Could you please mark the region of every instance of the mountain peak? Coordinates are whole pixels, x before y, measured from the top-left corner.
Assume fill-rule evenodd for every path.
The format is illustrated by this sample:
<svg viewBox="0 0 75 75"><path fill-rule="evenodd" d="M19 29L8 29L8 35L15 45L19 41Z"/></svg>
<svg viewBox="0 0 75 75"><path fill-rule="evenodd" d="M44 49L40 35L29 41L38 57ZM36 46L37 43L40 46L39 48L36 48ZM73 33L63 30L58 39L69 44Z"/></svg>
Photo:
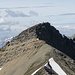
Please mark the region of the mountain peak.
<svg viewBox="0 0 75 75"><path fill-rule="evenodd" d="M27 29L22 32L11 41L8 42L4 47L0 49L0 66L4 68L1 69L0 75L11 75L9 74L14 75L32 75L30 74L34 75L35 72L38 71L35 75L50 75L46 72L52 73L50 74L55 73L55 75L59 74L59 72L57 72L57 69L53 69L53 68L55 64L53 65L51 64L53 60L55 62L52 63L55 63L59 65L62 69L60 70L65 71L66 74L74 75L75 71L74 68L75 70L75 44L72 39L69 38L64 35L62 36L56 28L50 25L51 24L47 22L45 23L41 23ZM54 59L48 63L47 63L50 58L52 58ZM46 64L46 67L43 66ZM39 71L37 70L40 69Z"/></svg>
<svg viewBox="0 0 75 75"><path fill-rule="evenodd" d="M46 35L51 35L52 34L55 33L55 34L58 33L59 34L59 31L55 29L53 26L51 26L49 22L41 23L34 26L33 26L25 30L19 34L18 36L15 37L14 39L19 41L22 42L31 39L31 38L38 38L43 40L45 38L43 37L44 35L46 36ZM61 36L60 34L59 36ZM42 35L43 35L43 36ZM58 35L57 36L58 36Z"/></svg>
<svg viewBox="0 0 75 75"><path fill-rule="evenodd" d="M24 42L28 40L33 38L37 38L44 41L48 44L52 46L66 54L70 57L74 59L75 59L75 46L74 48L75 44L72 39L70 39L64 35L60 34L60 33L55 27L51 26L52 25L48 22L44 22L46 23L41 23L31 27L26 30L25 30L13 39L15 40L13 41L20 42Z"/></svg>

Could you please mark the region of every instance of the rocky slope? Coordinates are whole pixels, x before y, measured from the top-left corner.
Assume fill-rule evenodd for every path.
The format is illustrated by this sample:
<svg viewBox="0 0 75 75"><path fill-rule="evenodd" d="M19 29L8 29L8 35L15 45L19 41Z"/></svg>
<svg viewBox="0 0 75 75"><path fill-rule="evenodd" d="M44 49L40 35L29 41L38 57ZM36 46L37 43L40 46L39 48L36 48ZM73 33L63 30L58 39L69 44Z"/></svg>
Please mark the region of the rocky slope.
<svg viewBox="0 0 75 75"><path fill-rule="evenodd" d="M43 67L34 75L50 75L47 71L45 70L44 66L52 56L56 62L57 62L67 75L74 75L75 73L75 44L72 39L67 38L65 35L61 35L58 30L57 30L47 22L48 23L41 23L29 28L30 29L25 30L19 34L19 35L15 37L13 41L9 42L7 42L7 43L4 47L0 49L0 67L3 67L1 71L0 70L0 75L30 75L36 70L41 67ZM55 72L52 74L51 75L56 75L58 74Z"/></svg>

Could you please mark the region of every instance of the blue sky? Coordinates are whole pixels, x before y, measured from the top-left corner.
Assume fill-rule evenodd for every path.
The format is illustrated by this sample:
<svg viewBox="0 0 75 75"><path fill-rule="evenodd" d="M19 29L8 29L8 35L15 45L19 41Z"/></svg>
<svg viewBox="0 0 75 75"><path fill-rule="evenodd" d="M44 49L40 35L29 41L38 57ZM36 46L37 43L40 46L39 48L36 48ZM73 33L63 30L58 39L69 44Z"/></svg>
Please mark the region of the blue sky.
<svg viewBox="0 0 75 75"><path fill-rule="evenodd" d="M44 8L44 10L42 9L41 13L45 14L43 15L48 14L53 14L51 13L55 14L62 13L60 14L65 13L69 13L67 12L71 13L75 12L75 0L0 0L0 8L9 8L22 7L36 8L41 8L38 6L43 6ZM47 11L48 9L49 13L44 11ZM47 7L46 8L46 6L47 6ZM52 7L52 8L51 9L51 7ZM52 12L52 10L53 10L53 11ZM39 12L40 12L40 11L39 10ZM50 13L50 11L51 11L51 12Z"/></svg>
<svg viewBox="0 0 75 75"><path fill-rule="evenodd" d="M42 5L51 4L62 5L60 4L65 5L75 6L75 0L0 0L0 7L17 7L22 6L20 7L24 6L22 7L27 6L33 6Z"/></svg>
<svg viewBox="0 0 75 75"><path fill-rule="evenodd" d="M19 33L27 28L32 26L38 23L43 22L50 22L51 24L52 25L56 27L61 33L66 35L68 36L72 36L70 35L74 34L75 30L75 0L0 0L0 17L2 18L0 22L1 22L3 18L4 22L0 23L0 38L8 36L7 37L15 36L19 34ZM14 32L15 30L15 34Z"/></svg>

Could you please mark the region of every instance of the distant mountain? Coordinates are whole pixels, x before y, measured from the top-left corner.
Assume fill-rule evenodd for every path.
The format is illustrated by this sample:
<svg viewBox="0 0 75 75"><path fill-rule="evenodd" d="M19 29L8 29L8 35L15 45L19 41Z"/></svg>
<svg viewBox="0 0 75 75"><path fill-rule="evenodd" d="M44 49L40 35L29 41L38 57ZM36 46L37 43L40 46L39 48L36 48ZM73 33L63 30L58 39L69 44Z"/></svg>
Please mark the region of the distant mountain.
<svg viewBox="0 0 75 75"><path fill-rule="evenodd" d="M9 42L13 40L13 37L7 38L9 37L3 37L5 38L1 38L0 41L0 47L1 49L4 45L5 47L5 45L9 40Z"/></svg>
<svg viewBox="0 0 75 75"><path fill-rule="evenodd" d="M71 37L75 43L75 34L71 36Z"/></svg>
<svg viewBox="0 0 75 75"><path fill-rule="evenodd" d="M6 17L10 16L13 17L29 17L29 16L20 11L18 11L6 10L7 14Z"/></svg>
<svg viewBox="0 0 75 75"><path fill-rule="evenodd" d="M0 72L0 75L60 75L61 72L61 75L74 75L75 73L75 44L72 39L67 38L65 35L60 34L60 32L54 27L50 25L51 24L47 22L45 23L41 23L27 29L22 32L11 41L7 42L5 46L4 47L0 49L0 66L3 67Z"/></svg>
<svg viewBox="0 0 75 75"><path fill-rule="evenodd" d="M5 44L4 40L3 42L2 40L0 43L0 48L2 48Z"/></svg>
<svg viewBox="0 0 75 75"><path fill-rule="evenodd" d="M30 11L28 16L27 14L26 14L20 11L18 11L6 10L6 14L7 13L5 17L10 17L8 16L13 17L29 17L34 16L38 16L38 13L34 11Z"/></svg>
<svg viewBox="0 0 75 75"><path fill-rule="evenodd" d="M38 16L38 13L34 11L30 11L30 15L33 16Z"/></svg>
<svg viewBox="0 0 75 75"><path fill-rule="evenodd" d="M3 23L4 21L4 20L0 15L0 23Z"/></svg>
<svg viewBox="0 0 75 75"><path fill-rule="evenodd" d="M60 16L64 16L73 15L74 17L75 13L63 13L65 14L60 14Z"/></svg>

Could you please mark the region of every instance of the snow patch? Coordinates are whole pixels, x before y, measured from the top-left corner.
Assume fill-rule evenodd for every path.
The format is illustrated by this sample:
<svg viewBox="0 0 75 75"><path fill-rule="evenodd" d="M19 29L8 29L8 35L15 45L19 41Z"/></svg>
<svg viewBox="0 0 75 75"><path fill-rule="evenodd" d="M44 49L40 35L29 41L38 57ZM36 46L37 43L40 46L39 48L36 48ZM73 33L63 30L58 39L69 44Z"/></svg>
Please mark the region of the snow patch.
<svg viewBox="0 0 75 75"><path fill-rule="evenodd" d="M1 67L0 70L1 71L3 67Z"/></svg>
<svg viewBox="0 0 75 75"><path fill-rule="evenodd" d="M51 58L49 59L49 63L53 70L59 75L67 75L62 69L54 60L55 59ZM31 74L31 75L35 75L43 66L41 67ZM47 62L44 66L46 66L49 70L50 68L48 64Z"/></svg>
<svg viewBox="0 0 75 75"><path fill-rule="evenodd" d="M49 59L49 63L54 71L59 75L67 75L62 69L54 60L55 59L51 58Z"/></svg>
<svg viewBox="0 0 75 75"><path fill-rule="evenodd" d="M30 75L32 75L36 74L42 67L41 67L35 71Z"/></svg>
<svg viewBox="0 0 75 75"><path fill-rule="evenodd" d="M1 16L0 18L0 23L3 23L4 21L4 20Z"/></svg>
<svg viewBox="0 0 75 75"><path fill-rule="evenodd" d="M38 41L39 39L40 38L35 39Z"/></svg>
<svg viewBox="0 0 75 75"><path fill-rule="evenodd" d="M5 39L5 42L8 42L9 40L9 42L13 40L14 37L10 37L10 38Z"/></svg>

